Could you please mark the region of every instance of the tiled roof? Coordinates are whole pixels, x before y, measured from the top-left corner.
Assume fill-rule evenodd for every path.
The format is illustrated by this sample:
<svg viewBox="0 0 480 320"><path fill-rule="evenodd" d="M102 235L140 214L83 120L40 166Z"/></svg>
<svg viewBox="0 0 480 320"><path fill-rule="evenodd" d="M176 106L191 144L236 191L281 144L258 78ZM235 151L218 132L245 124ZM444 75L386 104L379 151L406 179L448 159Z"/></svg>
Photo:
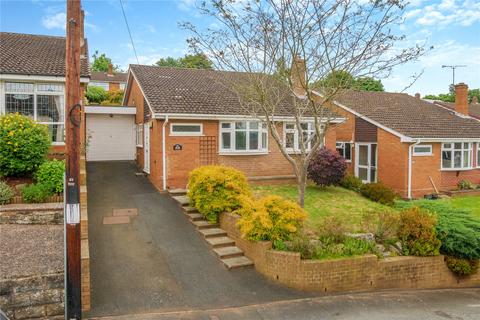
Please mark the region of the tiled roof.
<svg viewBox="0 0 480 320"><path fill-rule="evenodd" d="M237 94L231 88L235 85L240 84L244 81L248 81L249 77L256 75L246 73L208 70L200 69L187 69L139 65L130 65L130 69L138 81L147 99L155 113L221 115L250 115L250 111L242 108ZM292 105L294 96L288 94L289 90L285 87L278 90L281 102L275 111L275 116L293 116L293 109ZM324 116L333 116L332 112Z"/></svg>
<svg viewBox="0 0 480 320"><path fill-rule="evenodd" d="M65 61L66 41L65 37L24 34L5 32L0 32L0 74L38 75L41 76L65 76ZM88 54L81 60L81 76L85 77L89 76Z"/></svg>
<svg viewBox="0 0 480 320"><path fill-rule="evenodd" d="M107 82L122 83L126 83L127 81L127 73L118 72L114 72L113 75L109 75L107 72L102 72L92 71L91 74L91 81Z"/></svg>
<svg viewBox="0 0 480 320"><path fill-rule="evenodd" d="M470 118L465 118L460 116L449 110L440 107L432 103L401 93L371 92L347 91L339 95L335 100L358 113L371 119L403 135L414 138L464 138L469 139L480 138L480 121Z"/></svg>
<svg viewBox="0 0 480 320"><path fill-rule="evenodd" d="M469 115L475 118L480 119L480 104L478 103L470 103L469 106ZM452 110L455 110L455 103L446 102L440 101L435 101L434 103L444 107L448 108Z"/></svg>

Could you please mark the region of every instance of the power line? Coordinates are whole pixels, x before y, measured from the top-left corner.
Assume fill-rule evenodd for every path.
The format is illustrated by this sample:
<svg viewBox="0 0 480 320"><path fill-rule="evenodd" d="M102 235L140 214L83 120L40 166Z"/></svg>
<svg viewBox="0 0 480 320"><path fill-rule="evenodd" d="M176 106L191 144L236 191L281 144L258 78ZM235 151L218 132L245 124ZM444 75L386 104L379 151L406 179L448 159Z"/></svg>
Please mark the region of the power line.
<svg viewBox="0 0 480 320"><path fill-rule="evenodd" d="M119 0L121 7L124 19L131 42L134 52L137 62L137 64L140 64L139 61L138 57L134 43L133 39L128 22L125 12L122 0Z"/></svg>

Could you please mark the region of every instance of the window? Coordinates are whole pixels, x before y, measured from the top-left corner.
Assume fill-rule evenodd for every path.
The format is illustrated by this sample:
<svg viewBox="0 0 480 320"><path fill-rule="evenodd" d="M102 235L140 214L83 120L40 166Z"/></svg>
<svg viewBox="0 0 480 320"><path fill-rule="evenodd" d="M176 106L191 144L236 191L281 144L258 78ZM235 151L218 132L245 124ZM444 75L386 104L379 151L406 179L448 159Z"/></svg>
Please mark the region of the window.
<svg viewBox="0 0 480 320"><path fill-rule="evenodd" d="M417 145L413 147L413 155L416 156L431 156L432 154L432 145Z"/></svg>
<svg viewBox="0 0 480 320"><path fill-rule="evenodd" d="M119 87L121 90L125 90L125 85L127 84L123 83L121 83L120 82Z"/></svg>
<svg viewBox="0 0 480 320"><path fill-rule="evenodd" d="M109 83L107 82L99 82L91 81L89 84L89 86L100 87L107 91L109 91Z"/></svg>
<svg viewBox="0 0 480 320"><path fill-rule="evenodd" d="M348 142L336 142L336 149L339 154L348 162L351 162L352 158L352 143Z"/></svg>
<svg viewBox="0 0 480 320"><path fill-rule="evenodd" d="M170 135L173 136L198 136L203 134L203 128L202 124L178 123L172 123L171 126Z"/></svg>
<svg viewBox="0 0 480 320"><path fill-rule="evenodd" d="M267 133L266 124L255 121L239 121L235 122L220 122L220 151L227 152L265 152L268 150L267 143Z"/></svg>
<svg viewBox="0 0 480 320"><path fill-rule="evenodd" d="M477 155L476 159L477 163L477 167L480 168L480 142L478 142L477 145Z"/></svg>
<svg viewBox="0 0 480 320"><path fill-rule="evenodd" d="M284 141L287 151L292 152L298 152L301 150L300 145L302 139L300 139L299 132L296 127L295 123L284 123ZM306 143L306 149L309 150L314 142L315 144L315 136L314 138L315 132L314 123L310 122L301 123L303 137L303 143Z"/></svg>
<svg viewBox="0 0 480 320"><path fill-rule="evenodd" d="M473 155L472 147L473 143L459 142L454 143L442 143L442 169L470 169L472 165L472 153Z"/></svg>
<svg viewBox="0 0 480 320"><path fill-rule="evenodd" d="M139 147L143 147L143 123L142 125L141 123L136 125L136 146Z"/></svg>
<svg viewBox="0 0 480 320"><path fill-rule="evenodd" d="M53 144L63 144L64 140L64 110L65 106L64 99L64 84L39 83L35 84L31 83L23 83L5 82L5 113L17 113L27 116L40 123L47 125Z"/></svg>

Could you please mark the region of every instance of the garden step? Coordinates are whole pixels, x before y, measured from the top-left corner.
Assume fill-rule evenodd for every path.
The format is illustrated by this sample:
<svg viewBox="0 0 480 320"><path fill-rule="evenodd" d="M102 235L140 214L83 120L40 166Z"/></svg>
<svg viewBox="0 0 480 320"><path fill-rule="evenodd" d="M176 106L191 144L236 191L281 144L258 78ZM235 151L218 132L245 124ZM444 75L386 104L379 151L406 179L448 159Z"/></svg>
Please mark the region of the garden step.
<svg viewBox="0 0 480 320"><path fill-rule="evenodd" d="M195 207L185 206L184 205L183 209L185 212L190 213L197 213L198 211Z"/></svg>
<svg viewBox="0 0 480 320"><path fill-rule="evenodd" d="M200 234L201 232L205 238L223 237L227 235L227 233L223 230L219 228L206 228L208 229L203 229L199 230Z"/></svg>
<svg viewBox="0 0 480 320"><path fill-rule="evenodd" d="M193 221L199 221L204 219L203 215L198 213L187 213L187 216Z"/></svg>
<svg viewBox="0 0 480 320"><path fill-rule="evenodd" d="M175 196L185 195L187 194L187 190L185 189L177 188L179 189L169 189L168 191L170 195Z"/></svg>
<svg viewBox="0 0 480 320"><path fill-rule="evenodd" d="M205 220L200 220L196 221L192 221L192 222L197 228L197 229L201 230L205 229L218 228L219 225L217 224L213 224Z"/></svg>
<svg viewBox="0 0 480 320"><path fill-rule="evenodd" d="M232 269L237 268L252 266L253 264L253 262L248 258L244 256L240 256L238 257L237 257L222 259L221 260L225 265L228 269Z"/></svg>
<svg viewBox="0 0 480 320"><path fill-rule="evenodd" d="M230 247L226 247L214 248L213 250L219 257L221 259L226 259L236 257L243 256L243 251L237 247L235 246L228 246Z"/></svg>
<svg viewBox="0 0 480 320"><path fill-rule="evenodd" d="M221 237L207 238L206 241L214 248L228 247L231 246L235 245L235 241L232 239L226 236L225 237Z"/></svg>
<svg viewBox="0 0 480 320"><path fill-rule="evenodd" d="M173 196L172 198L177 201L180 205L185 206L187 206L189 203L189 198L187 196L183 195L184 196Z"/></svg>

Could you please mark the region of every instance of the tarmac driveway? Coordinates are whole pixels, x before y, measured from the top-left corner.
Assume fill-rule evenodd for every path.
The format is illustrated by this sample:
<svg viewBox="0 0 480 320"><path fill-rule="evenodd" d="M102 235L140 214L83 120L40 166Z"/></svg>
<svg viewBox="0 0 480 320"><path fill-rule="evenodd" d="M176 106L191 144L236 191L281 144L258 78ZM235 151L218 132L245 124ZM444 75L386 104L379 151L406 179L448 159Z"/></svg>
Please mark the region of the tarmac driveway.
<svg viewBox="0 0 480 320"><path fill-rule="evenodd" d="M133 162L89 162L87 168L89 229L91 269L91 289L92 309L88 316L118 315L176 310L206 309L241 306L274 301L307 297L308 294L294 291L277 285L267 280L256 272L253 268L228 271L214 254L194 227L187 219L175 201L167 194L159 193L144 176L134 175L137 170ZM103 225L103 217L112 215L112 209L137 208L140 214L127 224Z"/></svg>

